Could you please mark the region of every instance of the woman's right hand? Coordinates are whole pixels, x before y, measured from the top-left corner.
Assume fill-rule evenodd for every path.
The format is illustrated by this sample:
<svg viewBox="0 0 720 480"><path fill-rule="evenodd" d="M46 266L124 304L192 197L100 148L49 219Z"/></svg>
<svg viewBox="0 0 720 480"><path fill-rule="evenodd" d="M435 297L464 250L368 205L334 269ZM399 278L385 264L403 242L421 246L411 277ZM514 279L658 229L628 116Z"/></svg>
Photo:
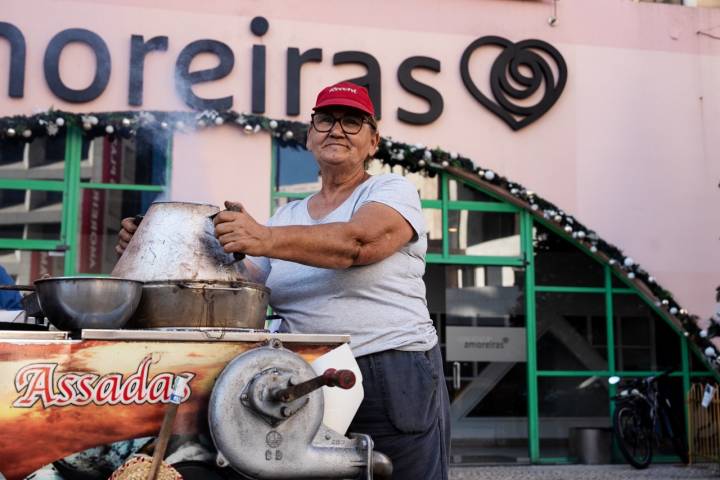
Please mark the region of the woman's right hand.
<svg viewBox="0 0 720 480"><path fill-rule="evenodd" d="M118 255L122 255L131 239L138 227L136 223L136 219L133 217L126 217L121 222L121 229L118 234L118 241L115 247L115 249Z"/></svg>

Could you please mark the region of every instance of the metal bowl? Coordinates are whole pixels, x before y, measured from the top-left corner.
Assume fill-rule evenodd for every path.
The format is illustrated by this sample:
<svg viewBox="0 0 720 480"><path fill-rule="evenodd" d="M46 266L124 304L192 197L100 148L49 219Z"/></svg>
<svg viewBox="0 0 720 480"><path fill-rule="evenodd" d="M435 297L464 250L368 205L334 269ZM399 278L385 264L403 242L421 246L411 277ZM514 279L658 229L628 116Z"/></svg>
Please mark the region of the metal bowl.
<svg viewBox="0 0 720 480"><path fill-rule="evenodd" d="M129 328L198 327L263 329L271 291L262 284L244 281L225 282L221 281L167 281L145 282L140 305L128 324Z"/></svg>
<svg viewBox="0 0 720 480"><path fill-rule="evenodd" d="M34 283L41 309L55 327L61 330L102 329L122 329L138 306L142 293L142 282L134 280L106 277L55 277L36 280Z"/></svg>

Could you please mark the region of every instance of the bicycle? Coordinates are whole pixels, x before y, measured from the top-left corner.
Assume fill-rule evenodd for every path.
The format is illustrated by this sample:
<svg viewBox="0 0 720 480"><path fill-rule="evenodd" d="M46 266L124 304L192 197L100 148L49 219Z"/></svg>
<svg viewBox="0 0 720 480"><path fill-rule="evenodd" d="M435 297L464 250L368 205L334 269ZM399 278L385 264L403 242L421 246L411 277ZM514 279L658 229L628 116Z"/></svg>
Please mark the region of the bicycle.
<svg viewBox="0 0 720 480"><path fill-rule="evenodd" d="M637 469L643 469L648 467L652 460L654 446L659 444L663 435L670 439L676 453L684 464L689 463L687 444L681 429L672 415L672 407L669 399L658 390L658 380L668 376L672 370L668 370L659 375L645 378L632 380L621 389L618 395L613 397L616 403L616 407L613 419L613 431L620 451L627 462ZM609 384L616 384L620 382L620 377L610 377Z"/></svg>

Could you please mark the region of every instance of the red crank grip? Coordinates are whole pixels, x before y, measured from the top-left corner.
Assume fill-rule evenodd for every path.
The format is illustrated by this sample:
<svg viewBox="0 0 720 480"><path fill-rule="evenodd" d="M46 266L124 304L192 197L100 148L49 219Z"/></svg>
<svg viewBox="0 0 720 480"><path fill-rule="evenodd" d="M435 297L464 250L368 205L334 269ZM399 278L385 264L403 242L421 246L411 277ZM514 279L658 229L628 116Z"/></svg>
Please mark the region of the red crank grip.
<svg viewBox="0 0 720 480"><path fill-rule="evenodd" d="M356 383L355 373L350 370L337 370L333 368L329 368L324 372L322 376L325 382L325 385L331 387L338 387L342 389L351 389Z"/></svg>

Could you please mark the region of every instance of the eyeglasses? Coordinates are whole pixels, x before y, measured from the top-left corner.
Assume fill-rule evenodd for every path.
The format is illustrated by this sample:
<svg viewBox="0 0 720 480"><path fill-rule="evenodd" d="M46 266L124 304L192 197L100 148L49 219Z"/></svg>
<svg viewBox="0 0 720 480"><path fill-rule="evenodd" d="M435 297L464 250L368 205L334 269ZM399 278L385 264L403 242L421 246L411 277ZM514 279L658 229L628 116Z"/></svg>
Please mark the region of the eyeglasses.
<svg viewBox="0 0 720 480"><path fill-rule="evenodd" d="M315 130L321 133L325 133L329 132L333 129L336 122L340 124L341 130L346 134L355 135L361 130L364 123L370 123L370 120L366 117L353 114L347 114L339 118L327 113L319 112L311 115L312 125Z"/></svg>

